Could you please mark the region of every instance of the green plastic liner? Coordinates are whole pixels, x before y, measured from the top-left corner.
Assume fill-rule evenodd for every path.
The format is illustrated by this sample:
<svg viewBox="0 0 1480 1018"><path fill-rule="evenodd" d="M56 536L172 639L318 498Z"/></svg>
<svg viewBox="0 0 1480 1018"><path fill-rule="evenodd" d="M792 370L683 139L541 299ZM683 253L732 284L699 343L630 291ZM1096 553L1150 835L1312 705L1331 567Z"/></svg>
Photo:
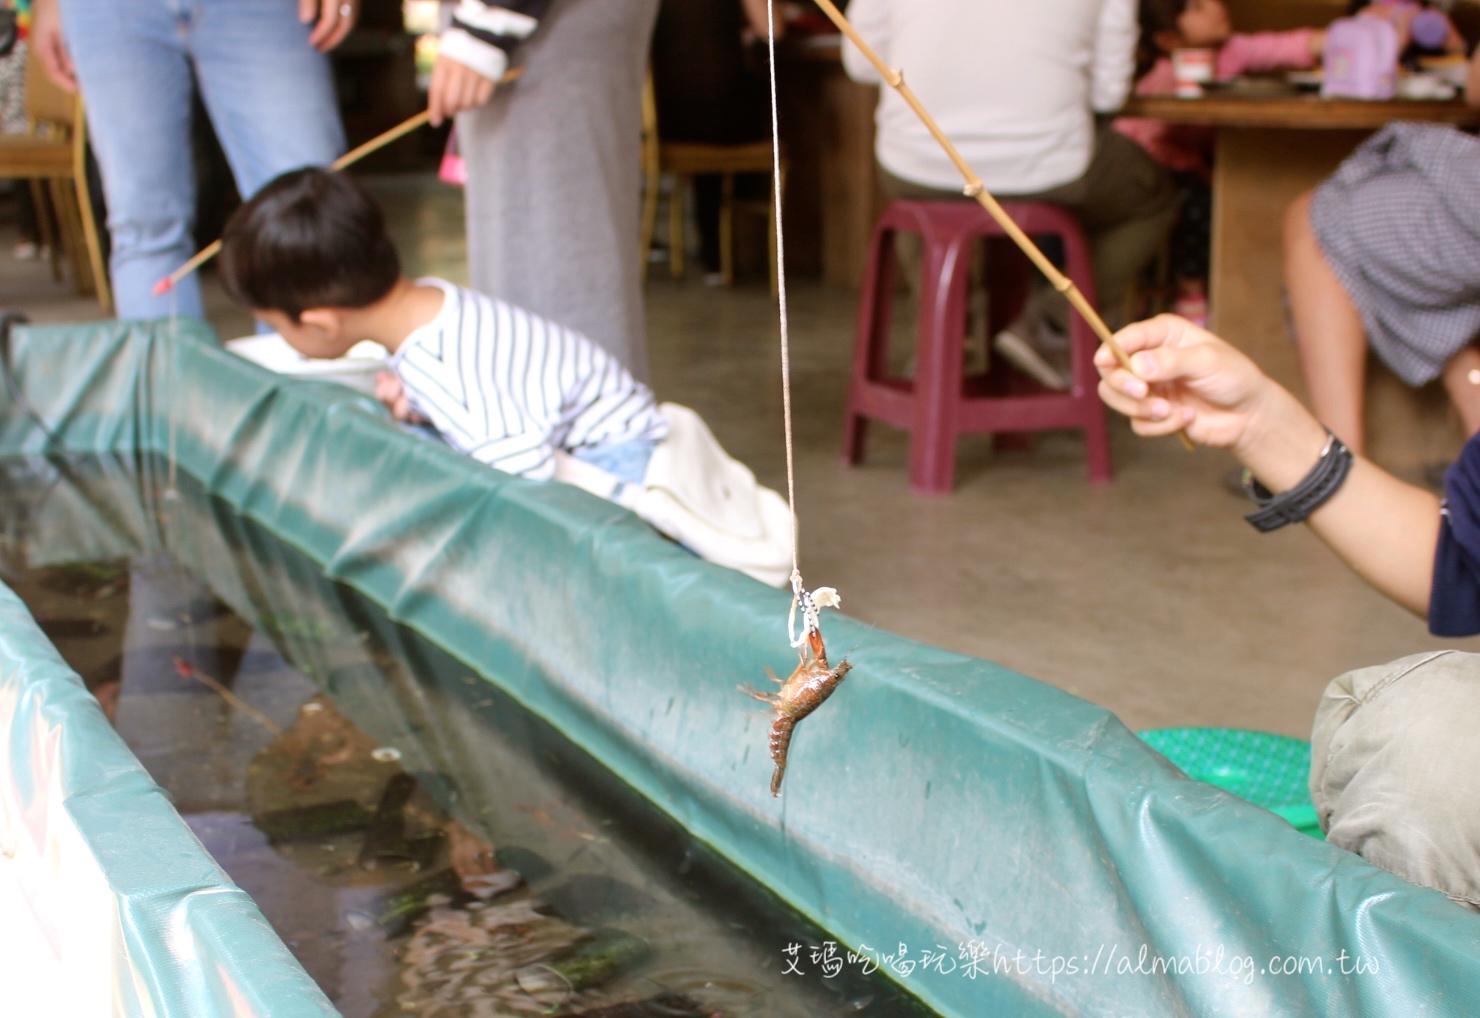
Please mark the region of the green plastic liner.
<svg viewBox="0 0 1480 1018"><path fill-rule="evenodd" d="M0 914L0 923L41 938L57 962L50 972L12 970L13 953L0 960L0 1015L252 1016L319 1017L338 1013L270 927L255 903L222 872L115 732L79 677L65 665L14 593L0 583L0 849L0 878L16 908L28 908L28 915Z"/></svg>
<svg viewBox="0 0 1480 1018"><path fill-rule="evenodd" d="M762 666L788 673L787 595L690 557L623 510L568 487L514 479L394 427L373 403L337 387L276 377L217 349L204 327L114 323L17 331L13 374L64 450L175 452L178 468L449 652L543 717L692 832L945 1015L1470 1015L1480 994L1480 916L1305 835L1281 819L1228 793L1187 778L1102 709L1002 667L877 632L841 616L826 621L835 650L856 646L853 672L830 702L797 729L783 798L770 798L765 718L736 686L763 680ZM0 405L0 451L39 453L47 446L40 429L14 406Z"/></svg>

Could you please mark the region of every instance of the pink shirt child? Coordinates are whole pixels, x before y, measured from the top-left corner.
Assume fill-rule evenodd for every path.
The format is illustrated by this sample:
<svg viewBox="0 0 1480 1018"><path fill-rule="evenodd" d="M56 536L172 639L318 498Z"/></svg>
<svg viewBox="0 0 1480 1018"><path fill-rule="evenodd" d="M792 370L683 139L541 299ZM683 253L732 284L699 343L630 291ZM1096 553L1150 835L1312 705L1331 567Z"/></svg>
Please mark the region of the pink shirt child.
<svg viewBox="0 0 1480 1018"><path fill-rule="evenodd" d="M1257 73L1283 69L1308 69L1316 64L1317 58L1312 52L1312 35L1318 30L1308 28L1291 31L1232 35L1217 53L1214 75L1218 81L1228 81L1246 73ZM1139 143L1158 163L1175 172L1204 173L1209 169L1213 140L1213 129L1199 126L1172 124L1164 121L1142 118L1118 118L1113 125L1116 130ZM1166 96L1175 94L1175 78L1170 57L1161 57L1137 85L1134 93L1139 96Z"/></svg>

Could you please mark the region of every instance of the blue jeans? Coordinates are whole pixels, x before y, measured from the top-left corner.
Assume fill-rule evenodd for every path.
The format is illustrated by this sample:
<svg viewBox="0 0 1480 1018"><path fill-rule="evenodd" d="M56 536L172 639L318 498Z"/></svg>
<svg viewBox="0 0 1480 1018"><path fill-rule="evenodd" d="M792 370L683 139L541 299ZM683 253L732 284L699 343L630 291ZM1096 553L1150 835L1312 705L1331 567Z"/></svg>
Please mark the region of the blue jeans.
<svg viewBox="0 0 1480 1018"><path fill-rule="evenodd" d="M249 196L278 174L308 165L328 165L344 148L328 59L308 46L309 27L297 22L297 0L60 0L63 29L87 106L88 126L104 182L112 241L111 274L120 318L152 318L171 313L203 317L199 280L189 276L171 296L153 297L152 287L194 253L192 231L196 187L191 148L192 89L196 82L242 195Z"/></svg>
<svg viewBox="0 0 1480 1018"><path fill-rule="evenodd" d="M643 440L633 440L613 445L573 450L574 457L591 464L611 474L627 484L643 484L649 463L658 445L657 441Z"/></svg>

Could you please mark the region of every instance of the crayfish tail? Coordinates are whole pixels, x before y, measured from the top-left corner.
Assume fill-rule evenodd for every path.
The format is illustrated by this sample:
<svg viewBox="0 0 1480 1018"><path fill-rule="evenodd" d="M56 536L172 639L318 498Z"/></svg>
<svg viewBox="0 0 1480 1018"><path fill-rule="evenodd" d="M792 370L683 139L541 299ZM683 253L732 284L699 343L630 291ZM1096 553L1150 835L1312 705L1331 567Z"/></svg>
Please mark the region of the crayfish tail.
<svg viewBox="0 0 1480 1018"><path fill-rule="evenodd" d="M787 764L789 746L795 725L795 719L785 715L779 715L773 723L770 735L770 747L772 759L776 765L771 785L771 790L773 797L779 796Z"/></svg>

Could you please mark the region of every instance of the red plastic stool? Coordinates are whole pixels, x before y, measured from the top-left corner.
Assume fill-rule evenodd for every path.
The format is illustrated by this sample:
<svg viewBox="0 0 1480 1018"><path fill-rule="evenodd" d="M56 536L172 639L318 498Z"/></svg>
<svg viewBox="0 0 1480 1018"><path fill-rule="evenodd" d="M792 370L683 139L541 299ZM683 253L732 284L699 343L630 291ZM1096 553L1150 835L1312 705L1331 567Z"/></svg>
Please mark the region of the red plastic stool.
<svg viewBox="0 0 1480 1018"><path fill-rule="evenodd" d="M909 471L911 489L921 493L948 493L953 489L956 438L969 432L1014 433L1076 427L1086 432L1090 482L1103 485L1112 479L1105 411L1096 393L1099 378L1091 360L1099 343L1090 328L1076 313L1071 324L1072 388L1059 393L1018 378L999 384L964 377L963 362L971 244L976 237L1001 238L990 242L1000 254L1010 242L999 225L977 203L899 200L890 204L876 225L864 285L847 412L843 461L851 466L862 461L868 420L879 420L911 432ZM915 380L890 377L887 369L890 322L895 284L894 236L899 232L919 233L924 240ZM1057 206L1038 203L1005 203L1006 212L1027 234L1060 236L1067 255L1066 273L1090 302L1095 300L1090 258L1083 231L1071 213ZM1033 267L1014 247L1008 272L992 272L992 335L1019 314Z"/></svg>

